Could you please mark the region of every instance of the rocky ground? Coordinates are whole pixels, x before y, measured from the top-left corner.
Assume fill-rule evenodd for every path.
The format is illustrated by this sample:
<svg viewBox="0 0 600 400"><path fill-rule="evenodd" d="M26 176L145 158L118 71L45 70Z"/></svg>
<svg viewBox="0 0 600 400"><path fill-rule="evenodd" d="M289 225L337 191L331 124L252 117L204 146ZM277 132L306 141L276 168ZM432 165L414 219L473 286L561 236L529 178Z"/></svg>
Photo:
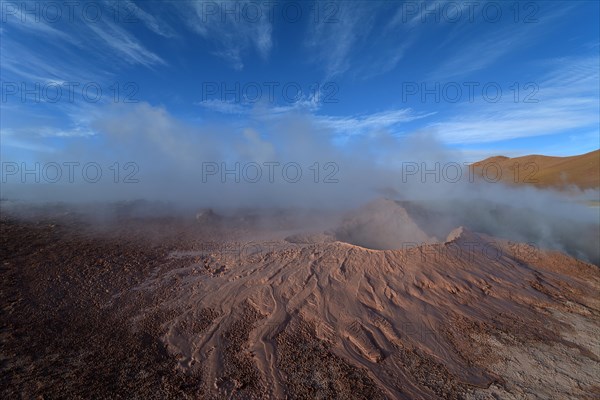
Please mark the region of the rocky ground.
<svg viewBox="0 0 600 400"><path fill-rule="evenodd" d="M597 267L560 253L528 249L523 245L489 237L460 228L443 241L405 250L373 250L345 243L327 233L297 235L250 243L245 236L253 222L237 223L238 230L219 224L215 215L205 213L190 221L174 218L124 217L103 225L71 213L2 214L0 246L0 397L5 398L284 398L319 399L340 398L475 399L570 398L591 399L600 397L600 303L598 297L600 282ZM492 257L473 246L493 243L497 250Z"/></svg>

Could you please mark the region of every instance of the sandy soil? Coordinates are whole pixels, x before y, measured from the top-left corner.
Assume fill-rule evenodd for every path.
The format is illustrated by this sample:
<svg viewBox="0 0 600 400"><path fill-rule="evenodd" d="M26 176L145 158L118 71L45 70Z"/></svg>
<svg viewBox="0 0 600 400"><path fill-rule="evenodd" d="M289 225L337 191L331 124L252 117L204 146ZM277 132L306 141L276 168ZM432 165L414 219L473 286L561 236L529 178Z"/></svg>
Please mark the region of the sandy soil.
<svg viewBox="0 0 600 400"><path fill-rule="evenodd" d="M293 398L311 399L349 398L450 399L596 398L600 397L599 268L557 252L538 251L521 244L500 240L459 228L442 241L402 250L373 250L340 241L339 232L362 221L352 219L337 230L275 235L271 239L248 241L254 222L220 225L210 212L187 220L172 218L120 218L118 223L98 229L98 224L69 213L32 214L23 219L4 212L1 219L0 320L0 397L5 398ZM257 230L255 237L267 237Z"/></svg>

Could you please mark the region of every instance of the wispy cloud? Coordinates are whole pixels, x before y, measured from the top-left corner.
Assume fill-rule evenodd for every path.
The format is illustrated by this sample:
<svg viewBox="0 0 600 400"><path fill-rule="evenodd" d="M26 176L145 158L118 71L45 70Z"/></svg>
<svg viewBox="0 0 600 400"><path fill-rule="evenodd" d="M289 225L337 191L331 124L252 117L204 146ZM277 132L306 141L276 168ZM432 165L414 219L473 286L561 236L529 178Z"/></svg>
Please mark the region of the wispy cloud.
<svg viewBox="0 0 600 400"><path fill-rule="evenodd" d="M412 29L427 22L427 20L432 18L429 14L433 13L433 18L440 19L440 10L449 0L422 1L405 3L399 3L395 13L388 23L387 28L402 26ZM455 3L455 7L462 7L465 5L460 3Z"/></svg>
<svg viewBox="0 0 600 400"><path fill-rule="evenodd" d="M101 75L99 69L81 63L85 60L76 54L72 54L70 47L53 41L49 45L34 48L23 41L23 34L8 30L2 35L0 60L2 67L4 80L8 81L19 78L42 84L46 84L54 82L85 81L93 81Z"/></svg>
<svg viewBox="0 0 600 400"><path fill-rule="evenodd" d="M214 99L207 99L193 104L208 110L223 114L246 114L249 112L249 108L242 105L242 104L232 101L225 101Z"/></svg>
<svg viewBox="0 0 600 400"><path fill-rule="evenodd" d="M232 100L208 99L193 104L213 112L224 114L232 114L258 117L264 120L274 118L282 114L293 112L315 112L320 109L322 104L318 101L318 97L311 94L310 96L304 96L293 102L285 102L282 104L269 103L264 101L252 102L244 99L240 102Z"/></svg>
<svg viewBox="0 0 600 400"><path fill-rule="evenodd" d="M504 17L496 23L487 20L481 16L468 28L477 33L469 36L468 32L462 31L460 37L453 41L444 41L444 46L450 50L449 56L433 69L429 76L429 80L449 79L468 75L492 66L510 54L529 47L557 24L567 14L574 8L572 4L564 4L559 2L559 7L546 2L543 15L536 12L536 22L526 23L520 21L514 23L514 11L504 7ZM459 28L454 31L458 32L467 26L463 23L469 19L464 18L461 24L449 24ZM464 37L470 37L466 42Z"/></svg>
<svg viewBox="0 0 600 400"><path fill-rule="evenodd" d="M351 66L351 59L354 55L354 51L364 42L371 31L373 24L374 8L368 9L363 2L351 3L337 1L330 4L335 4L337 12L335 18L335 22L330 22L325 19L321 19L315 24L309 24L310 29L306 43L308 49L316 63L322 65L325 70L327 79L333 78L347 71Z"/></svg>
<svg viewBox="0 0 600 400"><path fill-rule="evenodd" d="M315 116L315 121L324 127L331 129L337 133L347 134L351 135L368 133L385 129L394 130L399 124L409 122L428 117L436 113L419 114L408 108L385 111L371 114L351 116Z"/></svg>
<svg viewBox="0 0 600 400"><path fill-rule="evenodd" d="M233 114L240 118L251 120L266 121L288 116L291 113L300 113L311 121L317 126L337 134L346 135L358 135L383 130L396 131L400 124L406 123L431 116L436 113L417 113L410 108L394 109L369 114L351 115L337 115L339 116L317 114L320 105L311 99L296 102L292 104L275 106L262 104L243 104L227 101L213 100L199 102L195 104L213 112L229 115Z"/></svg>
<svg viewBox="0 0 600 400"><path fill-rule="evenodd" d="M267 2L263 3L248 1L178 1L171 4L176 8L188 27L214 45L215 49L213 54L224 59L236 70L242 70L244 66L244 56L253 48L266 61L269 56L273 45L272 38L272 24L269 17L270 13L271 3ZM260 18L248 18L240 16L241 12L248 6L260 8ZM235 10L228 14L227 10Z"/></svg>
<svg viewBox="0 0 600 400"><path fill-rule="evenodd" d="M514 102L512 95L506 96L501 103L482 103L465 107L460 114L445 121L430 124L428 128L434 129L440 138L449 143L480 143L561 133L577 129L588 128L598 130L600 119L597 111L600 107L599 90L600 79L599 72L600 62L598 57L556 61L557 69L548 74L540 81L538 94L536 94L537 103Z"/></svg>
<svg viewBox="0 0 600 400"><path fill-rule="evenodd" d="M3 90L10 87L12 94L4 96L2 108L12 110L3 120L3 131L12 130L10 140L22 147L29 141L34 142L46 138L67 138L93 135L86 122L90 102L82 97L83 89L88 83L105 90L104 95L97 99L99 105L115 100L108 89L114 82L110 82L125 65L148 67L165 64L164 60L148 49L130 33L122 27L111 21L113 17L107 8L102 10L104 18L96 21L84 21L79 8L69 15L63 8L61 18L52 21L45 13L42 17L31 12L43 8L40 2L15 3L14 14L7 15L2 30L0 58L3 82ZM21 16L23 10L29 10L29 15Z"/></svg>
<svg viewBox="0 0 600 400"><path fill-rule="evenodd" d="M131 64L140 64L149 67L153 65L160 64L165 65L166 63L163 59L154 53L147 49L129 33L111 21L106 20L101 23L91 23L87 25L100 39L121 57Z"/></svg>
<svg viewBox="0 0 600 400"><path fill-rule="evenodd" d="M28 14L26 10L38 10L40 3L32 1L25 1L23 2L13 2L3 4L2 15L3 22L12 29L18 30L24 32L29 32L52 38L54 40L58 40L75 44L79 42L77 38L59 29L51 23L51 19L44 18L40 18L37 11L32 14ZM1 32L4 33L4 28Z"/></svg>
<svg viewBox="0 0 600 400"><path fill-rule="evenodd" d="M430 80L455 78L459 76L464 76L483 69L491 65L518 46L522 45L525 35L507 31L496 34L491 37L486 39L478 38L474 39L471 43L458 51L435 69L430 76Z"/></svg>
<svg viewBox="0 0 600 400"><path fill-rule="evenodd" d="M124 10L127 14L127 18L131 17L144 23L146 27L155 33L164 37L171 38L176 36L173 28L158 18L142 9L134 2L130 0L117 0L116 2L113 0L108 0L109 3L112 3L113 7L117 7Z"/></svg>
<svg viewBox="0 0 600 400"><path fill-rule="evenodd" d="M30 55L21 59L26 61L32 58L38 58L40 51L45 51L49 48L53 50L54 59L62 62L55 69L61 70L65 66L72 70L76 67L76 62L85 59L80 55L94 49L111 49L117 56L114 60L124 60L130 64L137 64L149 67L160 64L167 64L162 58L148 49L128 31L114 22L112 14L108 8L102 8L99 12L100 18L93 20L83 18L79 3L71 4L77 8L69 12L69 8L62 8L57 4L60 14L60 18L53 19L45 15L27 15L27 10L41 10L40 2L29 2L15 3L15 10L11 9L11 13L6 16L6 23L3 29L3 39L10 38L19 32L19 39L14 41L18 43L25 43L30 35L31 41L28 46ZM153 26L152 17L138 8L138 14L142 16L142 21ZM8 48L9 54L2 54L7 59L14 58ZM118 63L105 63L103 67L112 66ZM134 3L128 2L133 7L137 7ZM77 49L77 54L72 50Z"/></svg>

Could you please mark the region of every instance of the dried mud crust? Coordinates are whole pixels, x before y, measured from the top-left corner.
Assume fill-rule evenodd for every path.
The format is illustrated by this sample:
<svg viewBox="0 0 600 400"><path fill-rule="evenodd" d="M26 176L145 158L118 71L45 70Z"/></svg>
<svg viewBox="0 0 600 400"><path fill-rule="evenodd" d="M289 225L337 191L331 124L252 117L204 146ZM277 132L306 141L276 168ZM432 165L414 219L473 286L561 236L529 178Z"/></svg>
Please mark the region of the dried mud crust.
<svg viewBox="0 0 600 400"><path fill-rule="evenodd" d="M254 308L244 303L241 315L223 334L222 359L222 366L221 375L215 384L219 392L218 398L243 399L258 398L267 398L267 388L261 377L260 373L255 364L252 356L246 348L249 334L255 323L263 317Z"/></svg>
<svg viewBox="0 0 600 400"><path fill-rule="evenodd" d="M428 389L439 398L456 400L460 399L464 399L469 390L469 386L461 382L442 365L420 351L416 349L404 348L399 348L398 351L391 356L393 361L403 369L411 381L411 383Z"/></svg>
<svg viewBox="0 0 600 400"><path fill-rule="evenodd" d="M440 259L441 265L421 262L419 257L396 251L376 252L341 243L309 244L291 249L283 245L262 256L236 261L197 252L199 238L189 241L174 236L150 241L146 237L120 233L94 234L75 223L0 219L0 398L299 398L406 398L410 399L583 398L597 391L598 343L597 268L565 256L544 252L537 265L510 261L509 266L484 260ZM431 333L415 327L431 326Z"/></svg>
<svg viewBox="0 0 600 400"><path fill-rule="evenodd" d="M3 219L1 223L0 248L1 267L0 272L0 358L0 397L7 399L22 398L193 398L199 383L197 378L175 373L175 360L168 354L160 340L158 318L141 321L136 332L131 331L125 307L117 302L110 306L113 295L127 289L134 284L163 256L161 249L148 248L120 240L94 239L73 235L58 225L22 223ZM139 308L142 304L128 304L132 308Z"/></svg>
<svg viewBox="0 0 600 400"><path fill-rule="evenodd" d="M301 320L294 320L287 328L276 337L277 351L277 366L283 375L288 394L290 399L385 399L386 395L377 386L365 371L351 365L344 360L332 353L327 342L316 339L313 326Z"/></svg>
<svg viewBox="0 0 600 400"><path fill-rule="evenodd" d="M576 336L570 335L568 340L559 335L558 322L552 315L548 314L548 325L557 329L555 331L523 324L515 315L500 315L490 323L459 317L454 318L452 324L441 329L463 359L466 365L476 365L485 366L494 376L498 377L486 391L471 388L466 394L468 399L474 399L569 398L588 399L597 398L600 393L595 376L600 364L600 359L597 355L598 341L594 344L592 339L598 335L598 326L591 321L578 318L571 314L572 323L585 321L585 325L578 327L588 333L583 335L584 343L578 344ZM561 314L557 310L553 314Z"/></svg>

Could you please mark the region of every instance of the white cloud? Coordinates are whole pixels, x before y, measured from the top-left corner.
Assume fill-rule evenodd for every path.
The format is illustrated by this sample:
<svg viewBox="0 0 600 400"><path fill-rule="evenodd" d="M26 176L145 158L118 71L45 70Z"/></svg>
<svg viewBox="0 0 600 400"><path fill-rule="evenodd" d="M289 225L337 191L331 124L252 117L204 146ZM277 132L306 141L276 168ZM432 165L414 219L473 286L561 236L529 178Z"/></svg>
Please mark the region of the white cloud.
<svg viewBox="0 0 600 400"><path fill-rule="evenodd" d="M149 29L155 33L164 37L170 38L175 36L173 29L162 21L141 8L134 2L130 0L118 0L115 2L110 0L114 7L119 7L118 11L127 14L124 18L129 19L129 18L136 19L143 22L146 26Z"/></svg>
<svg viewBox="0 0 600 400"><path fill-rule="evenodd" d="M243 57L253 48L264 60L268 59L273 45L272 38L272 26L270 16L271 2L264 3L251 1L178 1L171 4L179 11L180 16L189 28L215 45L214 55L224 59L236 70L242 70L244 66ZM245 7L250 7L256 11L256 15L250 13Z"/></svg>
<svg viewBox="0 0 600 400"><path fill-rule="evenodd" d="M540 101L534 103L514 102L513 94L505 95L500 103L490 103L480 102L476 104L465 105L461 114L448 120L435 123L427 126L437 131L439 137L447 143L480 143L560 133L575 129L590 128L597 130L600 123L600 117L598 113L600 106L599 92L598 88L600 81L598 56L593 58L563 60L557 64L558 68L542 79L539 84L539 91L534 98Z"/></svg>
<svg viewBox="0 0 600 400"><path fill-rule="evenodd" d="M545 5L543 15L535 14L538 22L532 23L515 23L511 20L513 16L508 8L504 9L504 17L497 22L486 21L483 14L476 18L473 26L478 28L477 34L470 35L466 32L462 32L461 37L445 41L443 45L455 50L432 71L429 80L454 78L471 74L489 67L511 53L528 47L537 40L541 39L548 30L553 29L560 20L573 9L573 5L557 2L557 5ZM462 18L463 24L456 24L457 28L464 27L469 18ZM470 40L465 42L463 38L471 36ZM460 32L459 28L454 32Z"/></svg>
<svg viewBox="0 0 600 400"><path fill-rule="evenodd" d="M436 113L416 113L410 108L388 110L370 114L353 115L343 116L321 115L317 114L320 105L312 99L307 99L282 106L276 106L261 104L243 104L230 101L210 100L194 103L208 110L223 114L235 114L240 118L248 120L267 121L278 119L295 113L299 113L313 122L316 126L340 135L359 135L387 129L394 130L400 124L409 122L428 117Z"/></svg>
<svg viewBox="0 0 600 400"><path fill-rule="evenodd" d="M316 63L323 66L328 80L349 70L352 56L357 47L364 42L371 31L373 23L373 7L367 8L364 3L346 3L337 1L330 4L336 4L336 22L330 22L325 18L320 19L317 23L311 24L306 44Z"/></svg>
<svg viewBox="0 0 600 400"><path fill-rule="evenodd" d="M505 55L521 44L525 38L524 34L519 35L515 32L504 32L487 39L477 38L471 43L458 51L450 58L437 67L431 75L431 79L447 79L470 74L485 68L491 65Z"/></svg>
<svg viewBox="0 0 600 400"><path fill-rule="evenodd" d="M148 67L157 64L167 64L164 60L154 53L145 48L139 41L126 31L112 22L106 20L101 23L89 23L88 26L102 41L127 61L132 64L140 64Z"/></svg>
<svg viewBox="0 0 600 400"><path fill-rule="evenodd" d="M12 28L25 32L29 31L35 34L47 37L51 37L55 40L59 40L73 44L78 43L77 37L69 34L53 26L53 18L51 14L40 18L41 10L41 2L25 1L23 2L7 2L3 4L2 15L3 23ZM4 28L1 32L4 33Z"/></svg>
<svg viewBox="0 0 600 400"><path fill-rule="evenodd" d="M233 101L224 101L213 99L210 99L194 103L194 105L197 105L208 110L224 114L245 114L249 111L247 107L245 107L240 104Z"/></svg>
<svg viewBox="0 0 600 400"><path fill-rule="evenodd" d="M361 134L386 129L392 129L399 124L413 121L418 119L425 118L435 113L421 114L417 114L409 108L379 112L371 114L352 116L315 116L316 122L324 127L329 128L339 133L350 134Z"/></svg>

